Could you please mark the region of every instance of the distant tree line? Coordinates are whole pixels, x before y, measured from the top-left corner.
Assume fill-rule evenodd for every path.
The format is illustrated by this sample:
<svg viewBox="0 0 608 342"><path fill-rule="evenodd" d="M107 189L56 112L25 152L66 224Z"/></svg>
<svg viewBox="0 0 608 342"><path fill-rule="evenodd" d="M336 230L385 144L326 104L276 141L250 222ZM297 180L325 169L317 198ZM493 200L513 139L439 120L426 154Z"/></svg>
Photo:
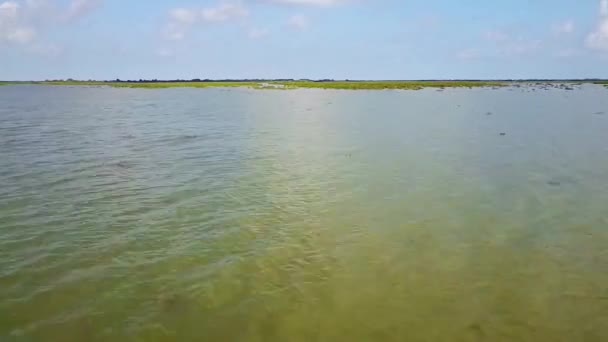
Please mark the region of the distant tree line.
<svg viewBox="0 0 608 342"><path fill-rule="evenodd" d="M156 79L149 79L127 80L123 80L119 79L102 81L109 83L173 83L194 83L207 82L211 83L216 82L283 82L307 81L312 82L332 82L335 80L327 79L320 80L300 79L234 79L205 79L195 78L193 79L166 79L162 80Z"/></svg>
<svg viewBox="0 0 608 342"><path fill-rule="evenodd" d="M487 79L451 79L447 80L433 79L405 80L349 80L319 79L315 80L311 79L296 79L290 78L268 79L202 79L198 78L190 79L150 79L124 80L120 79L99 81L93 80L77 80L69 78L67 79L45 80L45 82L93 82L116 83L176 83L225 82L313 82L486 82L490 81L503 82L583 82L587 83L602 82L607 82L608 80L597 78L573 79L495 79L491 80Z"/></svg>

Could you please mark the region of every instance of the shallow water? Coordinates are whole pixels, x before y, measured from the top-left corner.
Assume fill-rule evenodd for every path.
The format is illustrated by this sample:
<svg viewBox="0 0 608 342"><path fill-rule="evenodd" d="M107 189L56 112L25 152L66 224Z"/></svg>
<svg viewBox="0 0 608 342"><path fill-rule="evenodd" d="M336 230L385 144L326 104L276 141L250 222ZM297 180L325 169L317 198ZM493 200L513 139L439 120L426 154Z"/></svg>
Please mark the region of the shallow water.
<svg viewBox="0 0 608 342"><path fill-rule="evenodd" d="M0 93L0 341L596 341L608 341L608 115L597 115L608 108L608 92L601 87L585 86L578 90L462 89L407 91L339 91L319 90L259 91L243 89L176 89L154 90L28 86L1 87Z"/></svg>

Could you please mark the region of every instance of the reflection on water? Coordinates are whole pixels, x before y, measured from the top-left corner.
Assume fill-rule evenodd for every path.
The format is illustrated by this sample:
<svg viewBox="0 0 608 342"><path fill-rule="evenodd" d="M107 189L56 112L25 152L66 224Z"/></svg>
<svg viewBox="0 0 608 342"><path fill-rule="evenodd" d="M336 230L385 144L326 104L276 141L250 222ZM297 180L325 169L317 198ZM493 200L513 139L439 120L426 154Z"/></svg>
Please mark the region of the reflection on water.
<svg viewBox="0 0 608 342"><path fill-rule="evenodd" d="M602 341L608 340L608 148L608 117L596 114L608 107L605 89L590 86L571 92L558 90L530 93L520 90L373 91L365 92L310 90L279 91L170 89L160 90L65 88L19 86L0 89L0 340L17 341Z"/></svg>

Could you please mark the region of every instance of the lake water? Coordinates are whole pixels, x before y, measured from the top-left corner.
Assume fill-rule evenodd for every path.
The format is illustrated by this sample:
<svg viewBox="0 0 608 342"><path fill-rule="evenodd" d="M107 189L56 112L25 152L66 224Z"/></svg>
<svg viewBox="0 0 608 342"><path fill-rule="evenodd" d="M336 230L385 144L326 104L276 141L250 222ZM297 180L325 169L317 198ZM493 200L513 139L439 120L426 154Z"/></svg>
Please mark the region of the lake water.
<svg viewBox="0 0 608 342"><path fill-rule="evenodd" d="M551 341L608 341L608 90L597 86L536 91L525 88L400 91L345 91L313 90L267 91L243 89L173 89L157 90L36 86L0 87L0 341Z"/></svg>

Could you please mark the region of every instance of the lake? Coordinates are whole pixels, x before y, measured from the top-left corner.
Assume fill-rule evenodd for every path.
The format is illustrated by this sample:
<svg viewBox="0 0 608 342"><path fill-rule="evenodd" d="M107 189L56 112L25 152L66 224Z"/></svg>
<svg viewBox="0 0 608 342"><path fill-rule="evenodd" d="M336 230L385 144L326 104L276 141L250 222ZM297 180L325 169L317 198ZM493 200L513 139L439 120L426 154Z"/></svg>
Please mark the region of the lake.
<svg viewBox="0 0 608 342"><path fill-rule="evenodd" d="M0 341L11 341L606 341L608 337L608 89L586 84L574 90L517 88L383 91L208 89L129 89L47 86L7 86L0 88Z"/></svg>

